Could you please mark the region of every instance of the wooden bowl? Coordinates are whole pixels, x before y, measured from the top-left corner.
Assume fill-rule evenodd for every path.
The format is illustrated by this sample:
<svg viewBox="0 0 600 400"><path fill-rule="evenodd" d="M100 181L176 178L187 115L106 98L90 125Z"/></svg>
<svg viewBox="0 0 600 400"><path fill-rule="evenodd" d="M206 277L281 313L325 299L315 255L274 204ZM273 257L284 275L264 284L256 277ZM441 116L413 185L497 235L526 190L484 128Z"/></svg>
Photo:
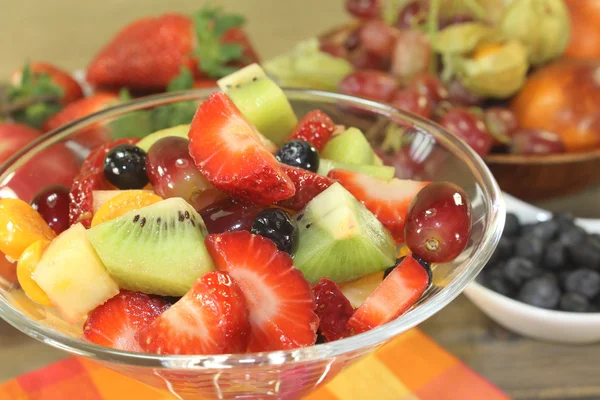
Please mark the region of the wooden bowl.
<svg viewBox="0 0 600 400"><path fill-rule="evenodd" d="M528 201L534 201L545 200L574 193L589 187L600 182L600 149L584 153L571 153L542 156L535 156L494 154L486 157L485 161L503 190L521 199Z"/></svg>

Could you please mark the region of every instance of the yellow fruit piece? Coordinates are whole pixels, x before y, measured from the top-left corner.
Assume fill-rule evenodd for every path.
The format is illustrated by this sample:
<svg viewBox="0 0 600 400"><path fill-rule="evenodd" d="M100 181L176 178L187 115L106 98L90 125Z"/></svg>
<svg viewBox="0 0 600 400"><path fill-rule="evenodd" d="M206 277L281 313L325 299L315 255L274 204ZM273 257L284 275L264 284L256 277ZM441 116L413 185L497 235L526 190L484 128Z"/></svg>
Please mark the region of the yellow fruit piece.
<svg viewBox="0 0 600 400"><path fill-rule="evenodd" d="M39 304L46 306L53 306L47 295L32 278L32 275L36 268L45 250L50 243L50 240L38 240L25 249L18 260L17 267L17 276L20 286L30 299Z"/></svg>
<svg viewBox="0 0 600 400"><path fill-rule="evenodd" d="M380 271L365 276L357 280L343 283L339 285L340 289L355 309L361 306L367 298L383 280L384 271Z"/></svg>
<svg viewBox="0 0 600 400"><path fill-rule="evenodd" d="M478 48L475 52L472 58L475 60L478 60L487 56L493 54L502 49L502 45L500 44L487 44Z"/></svg>
<svg viewBox="0 0 600 400"><path fill-rule="evenodd" d="M409 248L405 245L404 245L399 249L397 258L400 258L408 255L410 252Z"/></svg>
<svg viewBox="0 0 600 400"><path fill-rule="evenodd" d="M163 200L161 197L151 192L140 190L130 190L111 199L101 206L93 217L91 226L93 227L99 224L113 219L119 217L127 212L139 209L153 204Z"/></svg>
<svg viewBox="0 0 600 400"><path fill-rule="evenodd" d="M37 211L32 208L29 204L19 199L6 198L0 200L0 250L13 260L19 259L23 251L32 244L39 240L50 240L57 236L47 224Z"/></svg>

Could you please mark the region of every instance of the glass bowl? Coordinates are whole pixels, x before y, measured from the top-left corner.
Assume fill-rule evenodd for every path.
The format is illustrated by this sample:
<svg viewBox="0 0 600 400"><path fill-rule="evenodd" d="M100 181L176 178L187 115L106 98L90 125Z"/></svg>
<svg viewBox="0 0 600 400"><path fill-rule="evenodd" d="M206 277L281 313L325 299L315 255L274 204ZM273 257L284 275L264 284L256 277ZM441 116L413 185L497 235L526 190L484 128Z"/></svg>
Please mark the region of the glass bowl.
<svg viewBox="0 0 600 400"><path fill-rule="evenodd" d="M472 202L472 237L465 251L454 262L433 266L433 285L412 309L396 320L368 332L342 340L294 350L261 353L205 356L163 356L125 352L92 344L78 339L81 330L64 322L54 309L36 305L15 285L5 281L0 286L0 316L13 326L34 338L75 355L89 358L103 365L154 387L168 391L180 398L278 398L289 399L301 397L330 380L346 366L435 314L455 298L473 280L489 259L501 235L505 214L501 191L483 161L464 143L431 122L383 104L339 94L308 90L284 90L299 118L312 109L320 109L330 115L336 124L359 127L380 151L386 134L391 129L402 130L404 147L392 155L378 152L385 163L395 163L398 177L454 182L466 190ZM49 133L16 154L0 168L0 196L20 197L30 202L29 194L44 186L55 182L35 166L38 159L57 149L69 149L70 155L80 163L94 146L115 138L111 126L136 112L153 109L159 106L205 99L213 90L197 90L148 97L101 111ZM135 133L138 126L130 123L130 132ZM30 190L22 191L24 185Z"/></svg>

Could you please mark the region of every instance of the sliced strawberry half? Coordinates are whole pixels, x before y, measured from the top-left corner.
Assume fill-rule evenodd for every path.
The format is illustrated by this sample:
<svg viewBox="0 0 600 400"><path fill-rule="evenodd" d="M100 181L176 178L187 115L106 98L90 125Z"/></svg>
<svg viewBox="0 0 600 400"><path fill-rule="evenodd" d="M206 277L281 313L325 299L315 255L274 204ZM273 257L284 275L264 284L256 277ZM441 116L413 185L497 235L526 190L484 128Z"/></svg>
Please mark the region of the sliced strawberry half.
<svg viewBox="0 0 600 400"><path fill-rule="evenodd" d="M265 205L286 199L294 195L295 191L293 183L283 171L276 159L262 143L258 132L243 116L226 94L217 91L200 105L192 122L189 133L190 143L190 153L201 173L217 188L237 199Z"/></svg>
<svg viewBox="0 0 600 400"><path fill-rule="evenodd" d="M361 333L387 323L400 316L415 304L430 284L431 279L428 265L424 266L411 255L404 258L375 289L355 312L348 322L348 328L355 333Z"/></svg>
<svg viewBox="0 0 600 400"><path fill-rule="evenodd" d="M241 289L226 272L213 271L206 274L197 280L191 289L176 303L151 324L139 332L138 338L140 346L144 351L157 354L218 354L243 352L246 348L250 333L250 325L248 319L248 309Z"/></svg>
<svg viewBox="0 0 600 400"><path fill-rule="evenodd" d="M283 170L291 180L295 187L295 194L291 198L278 202L279 206L295 211L298 211L305 207L307 203L334 183L334 180L307 170L282 164L281 166Z"/></svg>
<svg viewBox="0 0 600 400"><path fill-rule="evenodd" d="M74 178L70 194L69 217L70 225L81 222L86 228L90 227L93 214L93 190L99 190L110 189L111 187L104 176L103 167L105 157L112 148L120 144L135 144L139 139L134 138L130 139L120 139L113 142L107 143L91 152L83 162L78 175Z"/></svg>
<svg viewBox="0 0 600 400"><path fill-rule="evenodd" d="M171 306L164 301L141 293L123 290L117 295L93 310L89 315L83 327L83 338L93 343L121 350L136 352L142 351L136 338L138 331L151 323Z"/></svg>
<svg viewBox="0 0 600 400"><path fill-rule="evenodd" d="M313 288L316 305L316 313L320 320L319 327L320 334L329 342L350 336L351 332L347 327L347 323L354 313L354 310L349 301L344 295L336 283L327 278L322 278Z"/></svg>
<svg viewBox="0 0 600 400"><path fill-rule="evenodd" d="M404 242L404 229L408 209L413 199L421 190L431 182L394 179L388 181L365 174L357 172L337 169L329 172L328 177L336 180L356 198L364 204L391 233L398 244Z"/></svg>
<svg viewBox="0 0 600 400"><path fill-rule="evenodd" d="M302 140L311 143L320 153L333 135L337 128L335 124L327 114L319 110L313 110L305 115L299 122L294 133L287 140Z"/></svg>
<svg viewBox="0 0 600 400"><path fill-rule="evenodd" d="M271 351L296 348L315 344L318 319L315 313L315 303L310 284L294 266L291 257L286 253L279 251L272 241L259 235L253 235L246 231L240 231L208 235L206 239L207 248L217 268L230 274L241 287L248 305L251 328L251 335L248 347L249 352Z"/></svg>

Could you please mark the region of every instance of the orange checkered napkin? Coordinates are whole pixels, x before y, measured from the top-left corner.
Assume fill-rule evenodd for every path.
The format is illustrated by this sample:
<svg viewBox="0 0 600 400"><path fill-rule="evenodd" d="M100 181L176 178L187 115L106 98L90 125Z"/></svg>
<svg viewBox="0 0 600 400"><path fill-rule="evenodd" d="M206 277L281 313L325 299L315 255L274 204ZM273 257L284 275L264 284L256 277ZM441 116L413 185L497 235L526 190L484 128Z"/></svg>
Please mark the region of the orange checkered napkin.
<svg viewBox="0 0 600 400"><path fill-rule="evenodd" d="M505 400L510 399L493 385L485 380L440 347L418 329L412 329L345 370L325 386L308 396L305 400L330 400L363 399L394 400ZM0 385L0 400L49 400L66 399L89 400L169 400L173 397L89 361L79 358L70 358L47 367L24 375Z"/></svg>

